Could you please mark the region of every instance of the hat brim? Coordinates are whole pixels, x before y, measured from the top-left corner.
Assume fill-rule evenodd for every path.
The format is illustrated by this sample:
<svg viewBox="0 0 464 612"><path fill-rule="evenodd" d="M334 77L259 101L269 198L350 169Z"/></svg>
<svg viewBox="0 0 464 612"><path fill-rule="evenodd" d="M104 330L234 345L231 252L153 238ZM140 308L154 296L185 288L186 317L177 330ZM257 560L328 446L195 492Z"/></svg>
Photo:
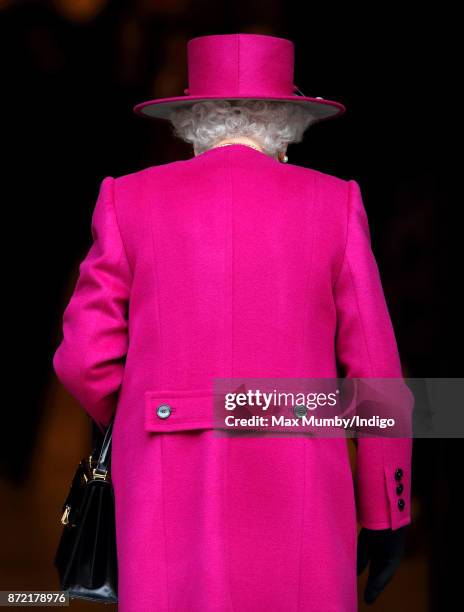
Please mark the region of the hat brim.
<svg viewBox="0 0 464 612"><path fill-rule="evenodd" d="M305 110L311 113L317 121L333 118L340 116L346 111L345 106L339 102L334 101L321 98L315 98L298 95L285 96L281 97L254 96L235 96L231 97L217 96L187 96L183 96L157 99L147 101L137 104L132 109L138 116L155 119L169 120L169 115L173 110L190 106L195 102L211 100L262 100L287 102L301 106Z"/></svg>

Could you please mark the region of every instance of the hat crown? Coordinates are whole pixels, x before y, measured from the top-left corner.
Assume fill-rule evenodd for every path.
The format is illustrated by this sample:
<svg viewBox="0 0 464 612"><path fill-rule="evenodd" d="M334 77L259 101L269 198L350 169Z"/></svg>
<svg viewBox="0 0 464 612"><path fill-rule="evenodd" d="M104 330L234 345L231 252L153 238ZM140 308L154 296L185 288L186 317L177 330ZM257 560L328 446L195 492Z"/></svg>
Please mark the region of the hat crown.
<svg viewBox="0 0 464 612"><path fill-rule="evenodd" d="M236 96L266 97L292 96L295 90L294 80L294 43L290 40L269 35L240 33L236 34L208 35L190 39L187 44L188 78L188 88L183 92L192 96L223 96L229 98Z"/></svg>

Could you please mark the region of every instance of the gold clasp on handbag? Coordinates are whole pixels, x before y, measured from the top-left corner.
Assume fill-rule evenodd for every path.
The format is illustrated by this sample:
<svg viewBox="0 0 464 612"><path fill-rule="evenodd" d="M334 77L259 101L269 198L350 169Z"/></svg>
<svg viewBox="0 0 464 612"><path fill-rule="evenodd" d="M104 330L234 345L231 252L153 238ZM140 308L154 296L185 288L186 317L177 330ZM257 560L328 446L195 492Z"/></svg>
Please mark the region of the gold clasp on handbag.
<svg viewBox="0 0 464 612"><path fill-rule="evenodd" d="M107 476L107 470L103 471L105 472L103 473L97 471L98 468L94 468L92 472L94 480L95 479L97 479L106 480Z"/></svg>
<svg viewBox="0 0 464 612"><path fill-rule="evenodd" d="M106 480L107 476L107 470L103 471L105 473L97 472L98 466L98 461L91 454L89 457L89 464L90 468L92 471L93 478L96 479ZM95 465L95 467L91 466Z"/></svg>
<svg viewBox="0 0 464 612"><path fill-rule="evenodd" d="M71 509L72 508L68 505L67 504L61 518L61 522L63 525L67 525L69 521L69 514Z"/></svg>

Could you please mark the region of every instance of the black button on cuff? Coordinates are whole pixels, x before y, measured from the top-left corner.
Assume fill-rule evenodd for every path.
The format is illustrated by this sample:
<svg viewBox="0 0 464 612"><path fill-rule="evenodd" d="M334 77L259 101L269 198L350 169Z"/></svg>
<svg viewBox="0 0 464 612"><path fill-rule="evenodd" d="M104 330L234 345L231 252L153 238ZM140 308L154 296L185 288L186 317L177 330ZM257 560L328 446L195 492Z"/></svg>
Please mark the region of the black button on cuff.
<svg viewBox="0 0 464 612"><path fill-rule="evenodd" d="M398 482L403 476L403 470L401 468L397 468L395 472L395 478Z"/></svg>
<svg viewBox="0 0 464 612"><path fill-rule="evenodd" d="M401 495L403 491L404 487L402 483L401 483L397 485L396 489L396 493L399 495Z"/></svg>
<svg viewBox="0 0 464 612"><path fill-rule="evenodd" d="M398 507L401 511L403 510L405 506L405 502L403 498L400 498L398 501Z"/></svg>

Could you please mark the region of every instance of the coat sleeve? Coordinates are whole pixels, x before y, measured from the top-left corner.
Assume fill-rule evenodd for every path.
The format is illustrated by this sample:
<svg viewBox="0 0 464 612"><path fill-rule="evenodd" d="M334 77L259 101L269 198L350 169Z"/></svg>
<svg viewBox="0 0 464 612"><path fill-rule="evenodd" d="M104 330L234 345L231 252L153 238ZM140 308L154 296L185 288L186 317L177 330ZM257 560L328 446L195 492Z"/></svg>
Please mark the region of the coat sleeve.
<svg viewBox="0 0 464 612"><path fill-rule="evenodd" d="M108 425L116 407L117 393L122 381L128 344L128 331L127 314L131 282L131 272L119 228L113 199L114 189L114 177L105 177L101 183L96 204L92 215L91 230L93 243L80 265L78 279L71 298L64 311L62 323L63 337L53 357L53 368L60 382L81 405L102 430Z"/></svg>
<svg viewBox="0 0 464 612"><path fill-rule="evenodd" d="M358 183L352 179L348 181L348 221L344 257L334 285L334 297L337 313L336 354L346 378L392 378L400 385L402 394L407 400L400 409L406 411L402 418L410 427L413 395L402 378L402 369L395 336L381 282L378 266L372 250L369 224ZM411 477L412 437L356 437L355 443L357 447L355 476L354 480L358 522L364 527L371 529L397 528L411 522Z"/></svg>

